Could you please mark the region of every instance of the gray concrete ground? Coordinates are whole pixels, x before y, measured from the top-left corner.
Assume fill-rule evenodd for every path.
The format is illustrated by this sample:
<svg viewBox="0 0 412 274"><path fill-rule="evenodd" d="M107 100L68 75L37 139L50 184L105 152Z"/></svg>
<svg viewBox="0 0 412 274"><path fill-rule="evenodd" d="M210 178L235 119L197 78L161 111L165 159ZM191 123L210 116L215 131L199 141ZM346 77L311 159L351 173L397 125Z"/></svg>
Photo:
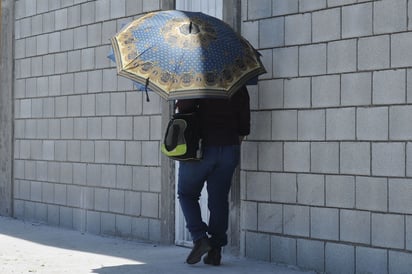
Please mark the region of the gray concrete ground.
<svg viewBox="0 0 412 274"><path fill-rule="evenodd" d="M19 273L43 273L52 274L73 273L77 274L88 273L111 274L139 273L149 274L153 273L202 274L218 273L222 274L229 273L235 274L264 273L285 274L314 273L302 271L294 267L278 265L224 254L222 265L218 267L205 265L201 262L195 265L189 265L183 262L191 249L174 246L164 246L112 237L105 237L64 229L4 217L0 217L0 274Z"/></svg>

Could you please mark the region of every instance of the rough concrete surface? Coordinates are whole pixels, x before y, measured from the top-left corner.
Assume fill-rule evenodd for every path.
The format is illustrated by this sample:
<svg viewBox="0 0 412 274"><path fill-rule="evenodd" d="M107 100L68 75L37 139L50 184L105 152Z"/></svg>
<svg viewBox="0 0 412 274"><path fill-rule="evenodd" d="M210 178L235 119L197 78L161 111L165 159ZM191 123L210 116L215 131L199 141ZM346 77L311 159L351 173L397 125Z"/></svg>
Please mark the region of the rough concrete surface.
<svg viewBox="0 0 412 274"><path fill-rule="evenodd" d="M275 264L236 257L227 254L223 255L222 265L218 267L205 265L201 262L195 265L187 265L184 261L190 250L186 248L174 246L164 246L112 237L105 237L83 233L5 217L0 217L0 274L19 273L45 273L50 274L73 273L80 274L84 273L115 274L134 273L138 274L165 273L193 274L228 273L239 274L260 273L285 274L314 273L300 270L294 267Z"/></svg>

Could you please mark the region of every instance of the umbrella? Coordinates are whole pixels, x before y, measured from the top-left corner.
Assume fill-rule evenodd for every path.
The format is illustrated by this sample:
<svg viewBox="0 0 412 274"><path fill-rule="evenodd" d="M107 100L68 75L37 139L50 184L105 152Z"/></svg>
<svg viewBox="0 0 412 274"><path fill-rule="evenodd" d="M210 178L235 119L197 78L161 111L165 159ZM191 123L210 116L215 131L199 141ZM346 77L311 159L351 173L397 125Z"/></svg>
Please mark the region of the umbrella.
<svg viewBox="0 0 412 274"><path fill-rule="evenodd" d="M127 25L111 39L117 67L118 74L143 85L168 100L177 99L202 98L228 98L238 89L252 80L256 80L259 75L266 72L260 60L259 53L251 46L249 42L234 31L229 25L214 17L198 12L193 12L170 10L149 13L133 21Z"/></svg>

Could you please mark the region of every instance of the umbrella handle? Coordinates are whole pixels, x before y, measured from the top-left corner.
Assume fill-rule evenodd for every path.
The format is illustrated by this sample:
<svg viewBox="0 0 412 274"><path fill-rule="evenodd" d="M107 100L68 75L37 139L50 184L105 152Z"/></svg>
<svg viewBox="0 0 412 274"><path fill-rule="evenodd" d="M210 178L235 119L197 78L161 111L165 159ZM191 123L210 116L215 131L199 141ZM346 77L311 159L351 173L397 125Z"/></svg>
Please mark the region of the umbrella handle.
<svg viewBox="0 0 412 274"><path fill-rule="evenodd" d="M149 102L150 101L148 93L148 90L149 78L146 78L145 90L146 96L146 101Z"/></svg>

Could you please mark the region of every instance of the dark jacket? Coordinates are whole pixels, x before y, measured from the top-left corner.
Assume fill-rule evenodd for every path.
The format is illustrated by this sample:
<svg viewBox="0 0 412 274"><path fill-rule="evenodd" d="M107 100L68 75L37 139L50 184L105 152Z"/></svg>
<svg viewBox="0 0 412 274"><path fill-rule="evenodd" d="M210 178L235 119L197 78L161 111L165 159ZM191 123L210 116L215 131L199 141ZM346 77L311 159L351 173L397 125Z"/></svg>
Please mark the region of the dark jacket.
<svg viewBox="0 0 412 274"><path fill-rule="evenodd" d="M247 136L250 132L250 114L249 95L246 87L242 87L229 99L195 99L179 100L176 105L180 113L187 113L192 112L198 109L200 116L200 120L202 131L203 145L239 145L239 136Z"/></svg>

